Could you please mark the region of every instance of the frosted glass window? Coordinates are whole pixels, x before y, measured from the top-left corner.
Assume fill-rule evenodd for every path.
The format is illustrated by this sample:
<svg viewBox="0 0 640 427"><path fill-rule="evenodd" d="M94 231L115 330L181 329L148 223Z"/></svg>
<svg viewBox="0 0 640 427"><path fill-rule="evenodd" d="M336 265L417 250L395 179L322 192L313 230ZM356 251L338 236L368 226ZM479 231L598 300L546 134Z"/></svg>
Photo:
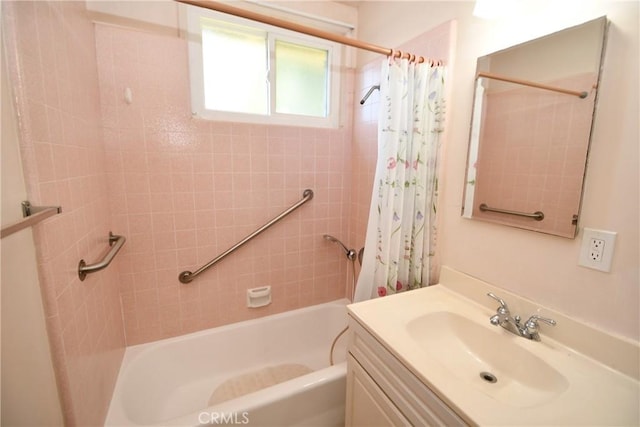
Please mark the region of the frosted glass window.
<svg viewBox="0 0 640 427"><path fill-rule="evenodd" d="M191 110L194 118L223 121L281 125L337 128L339 124L340 74L341 48L339 44L260 23L196 7L185 6L189 60Z"/></svg>
<svg viewBox="0 0 640 427"><path fill-rule="evenodd" d="M276 40L275 45L276 80L276 98L275 107L277 113L294 114L321 117L327 117L328 60L329 52L325 49L311 47L280 40Z"/></svg>
<svg viewBox="0 0 640 427"><path fill-rule="evenodd" d="M269 110L268 93L269 88L266 72L268 65L267 34L238 26L222 25L216 22L203 19L202 32L202 42L205 108L213 110L259 114L268 114Z"/></svg>

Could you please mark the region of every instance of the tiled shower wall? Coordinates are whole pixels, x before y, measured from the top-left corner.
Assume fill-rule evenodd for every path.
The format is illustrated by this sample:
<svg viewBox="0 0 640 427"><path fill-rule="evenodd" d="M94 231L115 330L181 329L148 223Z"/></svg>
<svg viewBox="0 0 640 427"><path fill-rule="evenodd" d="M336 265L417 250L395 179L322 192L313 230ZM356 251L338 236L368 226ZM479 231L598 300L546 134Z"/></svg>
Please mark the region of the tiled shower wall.
<svg viewBox="0 0 640 427"><path fill-rule="evenodd" d="M375 158L375 96L356 120L360 132L352 147L353 77L350 71L343 73L343 127L333 130L207 122L190 117L186 42L177 38L89 22L82 2L5 2L3 18L21 131L21 146L29 196L34 204L63 205L63 213L35 228L45 309L66 424L97 425L103 423L125 344L135 344L344 297L348 263L338 247L322 239L323 233L331 233L352 247L363 241ZM195 269L301 198L303 189L312 188L316 195L309 203L187 286L176 280L182 270ZM128 241L111 267L80 282L75 271L80 258L97 261L106 248L107 232L126 235ZM250 287L272 285L274 304L262 309L245 308L245 291ZM368 80L361 80L360 93L376 78L377 66ZM124 89L129 88L133 96L131 104L124 101ZM418 53L442 58L441 54L414 49Z"/></svg>
<svg viewBox="0 0 640 427"><path fill-rule="evenodd" d="M98 24L96 30L101 107L104 126L110 203L114 222L114 232L125 234L129 239L122 253L119 280L127 345L146 342L344 297L348 262L337 246L324 240L321 235L329 233L343 240L347 238L350 184L352 73L343 73L344 126L336 130L213 122L193 118L190 114L187 45L185 40L175 37ZM186 286L178 281L180 271L197 269L300 199L305 188L314 189L314 199ZM272 287L273 303L265 308L253 309L246 308L246 289L267 285ZM132 103L125 102L124 93L127 88L132 92ZM228 59L225 66L233 66L233 59Z"/></svg>
<svg viewBox="0 0 640 427"><path fill-rule="evenodd" d="M6 47L20 133L20 146L28 195L33 205L61 205L64 212L34 227L34 238L38 257L40 282L52 356L66 425L101 425L104 420L124 350L125 343L118 291L117 259L111 268L80 281L77 274L78 263L82 257L89 262L98 259L108 246L107 241L111 220L105 168L106 162L102 138L94 32L93 26L87 18L83 2L2 2L3 37Z"/></svg>

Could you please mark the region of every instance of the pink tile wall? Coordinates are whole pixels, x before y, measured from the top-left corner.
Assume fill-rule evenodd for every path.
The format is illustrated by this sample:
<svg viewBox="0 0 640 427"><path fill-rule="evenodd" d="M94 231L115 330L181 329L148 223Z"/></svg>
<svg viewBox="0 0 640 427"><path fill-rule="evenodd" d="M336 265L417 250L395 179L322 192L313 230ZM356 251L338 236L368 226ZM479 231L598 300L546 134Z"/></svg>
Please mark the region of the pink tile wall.
<svg viewBox="0 0 640 427"><path fill-rule="evenodd" d="M66 425L101 425L104 421L124 350L124 337L118 290L117 265L79 281L76 271L79 259L96 260L107 247L107 237L111 225L100 117L100 111L93 27L86 16L83 2L42 2L4 2L3 7L3 28L20 129L20 141L29 199L35 205L61 205L64 212L34 227L34 232L46 321L64 417Z"/></svg>
<svg viewBox="0 0 640 427"><path fill-rule="evenodd" d="M474 215L534 230L551 232L570 237L574 237L575 229L571 218L578 213L587 153L594 99L593 92L588 98L583 99L555 92L523 87L487 94L482 131L482 147L478 161ZM485 202L490 206L505 209L526 212L542 211L545 217L543 221L533 221L529 219L481 212L476 207ZM595 83L596 76L589 74L570 77L548 83L555 86L578 90L589 88Z"/></svg>
<svg viewBox="0 0 640 427"><path fill-rule="evenodd" d="M125 233L129 240L123 252L119 279L127 344L137 344L345 297L347 261L336 246L322 239L324 232L346 240L348 227L351 146L350 125L334 130L241 124L193 119L190 114L187 45L183 39L99 24L96 29L102 115L104 124L110 201L115 227ZM178 274L184 270L195 270L299 200L305 188L314 189L314 199L186 286L178 282ZM266 285L272 286L273 303L266 308L252 309L246 308L246 289ZM133 103L127 104L124 99L125 88L131 88ZM344 97L351 102L353 86L348 82Z"/></svg>
<svg viewBox="0 0 640 427"><path fill-rule="evenodd" d="M369 63L358 70L356 97L354 116L354 135L352 143L353 150L352 165L352 192L351 209L352 215L350 225L350 241L355 242L358 249L364 246L377 159L377 139L378 113L380 94L380 90L374 90L362 106L360 102L372 86L379 85L381 61L377 60Z"/></svg>
<svg viewBox="0 0 640 427"><path fill-rule="evenodd" d="M377 158L377 135L379 99L379 91L375 90L362 106L359 102L371 87L380 83L380 73L381 59L366 64L357 70L356 81L352 151L352 185L350 233L350 242L359 249L364 245L366 233ZM445 64L449 62L450 45L452 41L452 22L447 22L401 45L399 49L429 58L443 60Z"/></svg>
<svg viewBox="0 0 640 427"><path fill-rule="evenodd" d="M351 246L364 240L376 153L376 93L365 107L356 106L355 137L351 146L353 98L359 99L377 77L378 65L365 67L355 96L350 72L345 72L345 126L335 130L204 122L190 117L186 44L180 39L103 25L92 26L81 2L7 2L2 10L20 123L22 153L30 200L37 204L61 204L65 212L35 228L45 312L66 423L70 425L102 425L126 342L136 344L340 298L348 292L348 263L336 246L321 239L328 232ZM301 198L304 188L313 188L315 199L190 284L181 286L176 277L181 271L198 267ZM109 229L129 239L111 267L80 282L76 274L78 259L97 260L104 251ZM271 284L275 302L264 309L245 308L245 289ZM124 103L124 88L132 89L133 103Z"/></svg>

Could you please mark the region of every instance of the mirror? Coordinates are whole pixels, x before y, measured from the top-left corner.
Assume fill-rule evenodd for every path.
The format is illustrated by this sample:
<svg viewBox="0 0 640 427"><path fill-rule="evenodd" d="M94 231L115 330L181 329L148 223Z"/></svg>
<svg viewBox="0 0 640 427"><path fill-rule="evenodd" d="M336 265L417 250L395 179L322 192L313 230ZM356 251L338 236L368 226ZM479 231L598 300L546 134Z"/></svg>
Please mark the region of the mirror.
<svg viewBox="0 0 640 427"><path fill-rule="evenodd" d="M571 238L575 238L582 195L583 181L594 113L607 24L605 17L478 58L462 216Z"/></svg>

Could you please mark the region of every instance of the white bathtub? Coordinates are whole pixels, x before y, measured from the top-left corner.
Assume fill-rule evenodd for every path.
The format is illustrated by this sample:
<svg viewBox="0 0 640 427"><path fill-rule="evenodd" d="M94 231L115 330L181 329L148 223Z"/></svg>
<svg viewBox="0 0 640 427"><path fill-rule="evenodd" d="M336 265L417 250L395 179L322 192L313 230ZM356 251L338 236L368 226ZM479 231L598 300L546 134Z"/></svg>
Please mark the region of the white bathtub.
<svg viewBox="0 0 640 427"><path fill-rule="evenodd" d="M105 426L170 425L190 426L211 425L284 426L315 425L324 427L344 425L344 409L346 374L346 334L339 338L334 351L334 366L329 366L329 352L333 340L347 324L346 303L345 299L159 341L130 347L126 350L106 420ZM313 369L311 373L208 407L209 396L220 384L239 375L270 366L287 363L301 364Z"/></svg>

